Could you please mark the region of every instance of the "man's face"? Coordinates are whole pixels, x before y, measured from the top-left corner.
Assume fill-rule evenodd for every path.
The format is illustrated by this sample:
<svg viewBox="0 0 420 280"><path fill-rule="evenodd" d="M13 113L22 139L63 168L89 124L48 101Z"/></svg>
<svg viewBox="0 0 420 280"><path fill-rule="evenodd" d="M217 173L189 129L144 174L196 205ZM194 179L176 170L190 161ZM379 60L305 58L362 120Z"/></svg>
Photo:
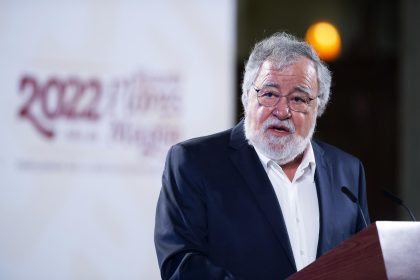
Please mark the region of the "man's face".
<svg viewBox="0 0 420 280"><path fill-rule="evenodd" d="M246 113L245 124L247 137L251 142L255 146L263 152L268 149L271 150L265 154L275 160L285 161L292 160L305 149L312 136L316 121L318 101L317 98L310 102L307 112L301 112L291 111L288 107L286 98L281 98L278 104L273 107L265 107L260 105L257 98L257 93L255 89L269 88L283 96L298 93L303 93L311 98L316 98L318 91L318 86L316 69L314 63L307 58L303 57L298 59L295 63L280 70L276 67L276 64L268 60L263 63L255 80L254 85L250 90L249 95Z"/></svg>

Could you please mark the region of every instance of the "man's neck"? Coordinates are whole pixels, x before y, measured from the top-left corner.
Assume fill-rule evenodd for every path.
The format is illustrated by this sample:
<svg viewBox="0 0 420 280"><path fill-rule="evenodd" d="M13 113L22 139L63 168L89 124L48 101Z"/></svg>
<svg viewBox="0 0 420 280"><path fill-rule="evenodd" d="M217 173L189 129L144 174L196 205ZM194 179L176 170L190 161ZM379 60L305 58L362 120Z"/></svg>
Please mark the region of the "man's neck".
<svg viewBox="0 0 420 280"><path fill-rule="evenodd" d="M304 153L303 153L299 155L293 160L283 165L281 165L281 167L283 170L283 171L287 176L291 182L292 182L296 172L303 159Z"/></svg>

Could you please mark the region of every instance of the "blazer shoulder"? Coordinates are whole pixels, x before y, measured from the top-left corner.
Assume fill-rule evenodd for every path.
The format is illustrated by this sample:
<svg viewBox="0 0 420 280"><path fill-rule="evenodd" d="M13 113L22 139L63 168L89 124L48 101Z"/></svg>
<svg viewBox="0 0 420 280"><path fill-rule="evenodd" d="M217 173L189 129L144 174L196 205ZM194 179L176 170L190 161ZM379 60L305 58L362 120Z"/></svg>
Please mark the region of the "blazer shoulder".
<svg viewBox="0 0 420 280"><path fill-rule="evenodd" d="M355 162L359 163L360 159L353 155L348 153L337 147L333 145L317 140L313 140L312 142L313 148L316 153L320 153L321 155L325 156L334 161Z"/></svg>
<svg viewBox="0 0 420 280"><path fill-rule="evenodd" d="M176 148L181 148L193 152L199 152L201 151L206 152L210 152L216 149L222 149L229 146L230 136L233 128L227 130L213 134L199 137L193 138L186 140L174 145L173 148L178 149Z"/></svg>
<svg viewBox="0 0 420 280"><path fill-rule="evenodd" d="M174 145L169 149L166 159L165 170L179 170L175 172L184 172L191 178L201 177L201 179L196 179L202 182L204 176L213 172L221 168L221 166L226 166L229 152L230 133L231 129L205 136L190 139Z"/></svg>

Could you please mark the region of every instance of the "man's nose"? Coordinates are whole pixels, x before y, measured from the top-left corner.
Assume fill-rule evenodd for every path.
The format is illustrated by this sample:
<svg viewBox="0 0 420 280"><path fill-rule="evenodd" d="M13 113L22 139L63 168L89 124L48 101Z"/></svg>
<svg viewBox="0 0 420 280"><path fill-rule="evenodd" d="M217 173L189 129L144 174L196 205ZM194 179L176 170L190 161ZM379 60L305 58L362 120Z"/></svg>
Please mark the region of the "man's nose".
<svg viewBox="0 0 420 280"><path fill-rule="evenodd" d="M290 118L291 114L290 108L289 108L287 100L287 97L283 96L284 97L280 97L280 99L278 103L275 107L273 111L273 114L281 120L287 119Z"/></svg>

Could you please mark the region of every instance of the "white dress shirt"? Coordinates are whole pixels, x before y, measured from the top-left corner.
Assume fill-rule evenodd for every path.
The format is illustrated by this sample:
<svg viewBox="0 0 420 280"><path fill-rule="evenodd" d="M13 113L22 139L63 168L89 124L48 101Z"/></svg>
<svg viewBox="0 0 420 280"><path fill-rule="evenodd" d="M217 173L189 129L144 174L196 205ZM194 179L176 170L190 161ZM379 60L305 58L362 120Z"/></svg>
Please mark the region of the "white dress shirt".
<svg viewBox="0 0 420 280"><path fill-rule="evenodd" d="M314 178L316 164L312 146L310 143L305 151L301 164L297 169L294 177L291 182L278 164L265 156L256 149L258 155L265 169L273 187L282 211L295 261L298 272L316 259L317 248L319 235L319 210L317 193Z"/></svg>

